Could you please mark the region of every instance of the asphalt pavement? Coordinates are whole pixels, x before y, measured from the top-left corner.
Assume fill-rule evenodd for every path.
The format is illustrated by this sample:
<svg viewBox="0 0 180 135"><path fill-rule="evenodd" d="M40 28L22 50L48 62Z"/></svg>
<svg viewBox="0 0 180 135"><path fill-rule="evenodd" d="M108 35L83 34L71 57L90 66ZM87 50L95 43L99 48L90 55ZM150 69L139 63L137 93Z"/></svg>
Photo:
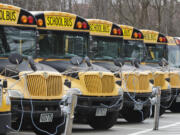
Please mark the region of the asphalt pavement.
<svg viewBox="0 0 180 135"><path fill-rule="evenodd" d="M118 121L116 125L112 128L110 130L102 131L98 131L94 130L89 126L88 125L76 124L73 125L73 131L72 135L112 135L180 135L180 113L173 113L167 112L167 113L162 116L161 115L160 121L159 130L155 131L151 130L153 129L154 120L153 118L147 119L144 122L140 123L128 123L123 119L118 119ZM8 135L36 135L32 132L23 132L17 133L13 132L15 133L11 133Z"/></svg>

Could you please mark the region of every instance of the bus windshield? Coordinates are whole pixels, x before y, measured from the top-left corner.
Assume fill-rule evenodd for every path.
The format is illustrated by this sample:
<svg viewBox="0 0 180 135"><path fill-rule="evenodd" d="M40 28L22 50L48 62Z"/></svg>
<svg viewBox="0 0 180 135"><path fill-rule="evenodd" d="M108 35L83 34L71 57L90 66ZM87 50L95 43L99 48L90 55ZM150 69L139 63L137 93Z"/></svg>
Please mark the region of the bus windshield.
<svg viewBox="0 0 180 135"><path fill-rule="evenodd" d="M80 33L65 32L59 31L54 31L40 30L39 44L40 48L40 57L55 58L70 58L74 56L82 56L80 57L86 56L87 52L88 38L88 34Z"/></svg>
<svg viewBox="0 0 180 135"><path fill-rule="evenodd" d="M168 60L169 64L173 66L178 67L180 66L180 47L178 46L168 46Z"/></svg>
<svg viewBox="0 0 180 135"><path fill-rule="evenodd" d="M146 44L148 56L147 57L146 62L150 62L157 63L161 60L163 59L161 58L167 58L166 55L166 45L156 44Z"/></svg>
<svg viewBox="0 0 180 135"><path fill-rule="evenodd" d="M24 28L16 27L12 27L0 26L0 56L3 57L7 57L12 53L17 53L28 56L33 56L35 55L36 43L36 33L35 29Z"/></svg>
<svg viewBox="0 0 180 135"><path fill-rule="evenodd" d="M123 50L122 48L120 53L123 54L123 59L127 61L131 60L136 59L140 61L142 61L143 58L144 60L145 52L145 46L143 42L144 41L139 41L135 40L137 41L129 40L124 40L123 46Z"/></svg>
<svg viewBox="0 0 180 135"><path fill-rule="evenodd" d="M93 54L92 59L109 60L111 60L115 58L119 57L119 51L122 47L122 39L119 38L99 37L92 36L90 39L90 52L94 53Z"/></svg>

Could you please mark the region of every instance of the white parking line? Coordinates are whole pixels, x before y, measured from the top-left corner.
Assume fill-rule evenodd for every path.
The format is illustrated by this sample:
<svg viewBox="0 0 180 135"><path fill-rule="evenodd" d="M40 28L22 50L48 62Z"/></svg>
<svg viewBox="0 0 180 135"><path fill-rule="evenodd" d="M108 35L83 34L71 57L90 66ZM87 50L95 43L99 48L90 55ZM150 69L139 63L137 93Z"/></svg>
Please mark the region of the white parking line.
<svg viewBox="0 0 180 135"><path fill-rule="evenodd" d="M148 129L134 133L133 133L127 135L138 135L152 131L154 130L152 129ZM180 122L176 123L164 126L159 127L159 129L163 129L176 126L179 125L180 125Z"/></svg>

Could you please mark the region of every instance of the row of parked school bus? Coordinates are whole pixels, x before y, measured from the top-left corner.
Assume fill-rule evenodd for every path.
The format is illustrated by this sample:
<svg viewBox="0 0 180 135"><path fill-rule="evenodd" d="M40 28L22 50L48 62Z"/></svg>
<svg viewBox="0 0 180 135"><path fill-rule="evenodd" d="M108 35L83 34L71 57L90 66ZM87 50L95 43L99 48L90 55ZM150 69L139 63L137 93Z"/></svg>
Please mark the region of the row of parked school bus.
<svg viewBox="0 0 180 135"><path fill-rule="evenodd" d="M115 24L116 23L98 19L85 19L77 15L63 12L53 11L30 12L15 6L0 4L0 87L0 133L6 133L13 130L20 131L18 130L30 128L37 134L59 134L63 132L65 123L64 116L61 112L62 99L69 89L74 88L79 89L81 93L78 97L77 106L75 110L75 117L74 122L88 124L95 129L104 130L111 128L119 117L125 118L129 122L141 122L152 115L151 113L153 108L151 101L153 94L153 90L156 86L161 88L161 101L160 116L164 113L167 108L174 112L180 111L179 99L180 83L180 40L177 38L166 36L158 32L150 30L140 30L131 26Z"/></svg>

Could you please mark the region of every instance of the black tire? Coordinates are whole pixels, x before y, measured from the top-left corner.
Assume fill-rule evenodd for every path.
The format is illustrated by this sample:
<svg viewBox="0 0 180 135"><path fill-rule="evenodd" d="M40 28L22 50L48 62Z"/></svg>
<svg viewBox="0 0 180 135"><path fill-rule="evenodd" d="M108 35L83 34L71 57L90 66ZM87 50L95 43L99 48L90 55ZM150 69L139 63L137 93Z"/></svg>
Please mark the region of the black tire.
<svg viewBox="0 0 180 135"><path fill-rule="evenodd" d="M56 130L56 127L64 121L63 119L59 119L61 120L56 120L55 122L55 119L53 123L40 123L36 121L35 122L36 126L42 130L43 130L50 133L51 134L58 135L62 135L60 134L63 133L65 128L65 123L61 126L58 128L57 127L57 133ZM33 125L33 128L34 132L38 135L50 135L46 133L41 131L35 127ZM53 134L55 133L56 132L56 133L57 134Z"/></svg>
<svg viewBox="0 0 180 135"><path fill-rule="evenodd" d="M122 112L120 112L124 119L130 123L138 123L143 121L147 118L150 117L150 107L146 107L145 109L144 107L142 111L136 111L131 108L125 108L120 111Z"/></svg>
<svg viewBox="0 0 180 135"><path fill-rule="evenodd" d="M169 108L171 112L175 113L179 113L180 111L180 103L174 102L173 102L170 108Z"/></svg>
<svg viewBox="0 0 180 135"><path fill-rule="evenodd" d="M119 113L120 112L115 111L117 112L108 112L106 116L100 117L94 115L89 117L88 120L88 124L93 128L97 130L107 130L114 126L117 120Z"/></svg>

